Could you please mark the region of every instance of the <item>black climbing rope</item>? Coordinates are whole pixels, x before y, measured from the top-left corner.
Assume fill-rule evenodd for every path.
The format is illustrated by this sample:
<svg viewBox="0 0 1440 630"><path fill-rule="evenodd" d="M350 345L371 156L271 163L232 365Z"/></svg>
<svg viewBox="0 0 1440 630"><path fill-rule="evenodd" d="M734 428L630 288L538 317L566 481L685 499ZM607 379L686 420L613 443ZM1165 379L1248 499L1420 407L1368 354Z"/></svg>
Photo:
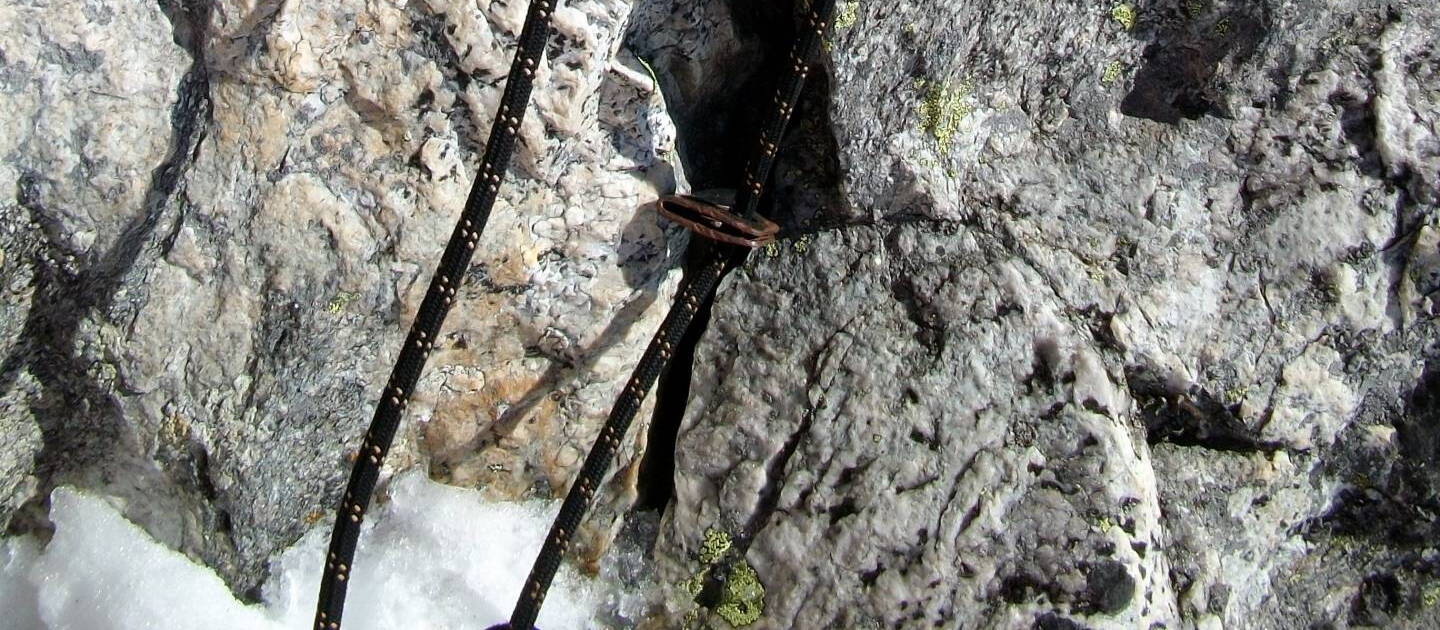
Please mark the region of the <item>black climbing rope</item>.
<svg viewBox="0 0 1440 630"><path fill-rule="evenodd" d="M779 144L809 72L809 60L816 55L832 17L835 0L812 0L804 19L798 25L796 39L754 154L747 163L744 182L729 220L717 219L727 208L688 196L679 205L689 207L708 205L707 212L680 215L681 222L716 242L699 244L709 248L695 277L686 279L666 317L652 339L621 394L568 493L515 606L508 628L531 629L560 563L638 409L674 351L675 343L683 336L701 305L711 298L719 279L730 269L743 262L750 249L734 244L739 239L751 247L773 236L774 230L762 225L770 222L756 214L757 204L764 191ZM747 233L728 238L726 232L733 229ZM667 209L667 200L660 200L662 213Z"/></svg>
<svg viewBox="0 0 1440 630"><path fill-rule="evenodd" d="M735 209L741 217L752 217L756 215L757 206L769 177L784 131L792 115L810 71L810 62L818 53L826 32L831 24L835 0L811 0L808 13L797 26L796 37L773 99L773 106L764 126L753 154L748 161L743 185L737 193Z"/></svg>
<svg viewBox="0 0 1440 630"><path fill-rule="evenodd" d="M711 259L679 292L674 305L647 347L587 457L576 480L565 500L531 572L510 621L509 628L531 628L551 582L574 533L593 499L594 495L644 398L673 353L675 345L688 327L704 298L716 285L726 265L726 258L717 256Z"/></svg>
<svg viewBox="0 0 1440 630"><path fill-rule="evenodd" d="M340 628L349 577L364 512L368 508L383 460L392 443L404 409L427 360L488 218L508 167L520 125L525 114L534 76L542 58L551 27L550 18L557 0L532 0L482 161L462 213L453 232L380 399L369 428L364 437L335 520L318 599L315 623L318 630Z"/></svg>

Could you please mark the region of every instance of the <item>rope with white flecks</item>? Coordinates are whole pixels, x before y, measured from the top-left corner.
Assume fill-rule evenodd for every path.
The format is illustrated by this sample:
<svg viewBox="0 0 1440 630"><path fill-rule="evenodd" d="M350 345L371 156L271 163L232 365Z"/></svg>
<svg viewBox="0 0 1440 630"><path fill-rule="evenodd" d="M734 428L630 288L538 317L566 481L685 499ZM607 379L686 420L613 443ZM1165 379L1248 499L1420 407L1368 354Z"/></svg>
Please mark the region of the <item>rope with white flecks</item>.
<svg viewBox="0 0 1440 630"><path fill-rule="evenodd" d="M694 278L687 278L664 321L658 329L622 392L568 493L512 613L509 628L531 628L561 561L635 415L658 375L666 366L678 341L688 329L701 305L711 298L719 280L727 270L743 262L748 249L708 242L710 249ZM764 192L783 132L792 114L810 69L810 61L817 53L833 14L835 0L813 0L805 17L799 25L796 39L774 99L774 106L759 138L758 146L747 164L744 184L738 192L735 208L742 216L754 215L759 200Z"/></svg>
<svg viewBox="0 0 1440 630"><path fill-rule="evenodd" d="M396 433L401 416L437 338L497 196L500 183L507 170L530 95L533 79L543 55L551 28L550 18L557 0L532 0L480 167L459 220L449 240L364 437L335 520L317 604L315 627L320 630L334 630L340 627L351 569L363 516L368 507L384 460Z"/></svg>

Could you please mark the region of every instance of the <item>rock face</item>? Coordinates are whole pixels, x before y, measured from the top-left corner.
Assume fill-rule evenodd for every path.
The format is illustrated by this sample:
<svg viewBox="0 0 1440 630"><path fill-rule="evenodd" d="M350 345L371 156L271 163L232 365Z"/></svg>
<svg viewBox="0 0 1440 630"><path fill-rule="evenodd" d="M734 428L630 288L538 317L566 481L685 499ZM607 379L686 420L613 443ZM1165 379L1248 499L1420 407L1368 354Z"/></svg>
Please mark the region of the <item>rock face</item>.
<svg viewBox="0 0 1440 630"><path fill-rule="evenodd" d="M1426 627L1440 619L1435 412L1436 190L1440 175L1435 8L1429 4L1160 2L1132 5L910 2L898 6L847 3L830 51L830 83L817 88L790 152L835 151L830 159L792 160L779 177L792 240L757 255L722 288L696 355L690 400L676 443L675 492L656 544L661 583L681 584L697 572L709 530L733 535L729 564L751 566L767 589L760 627L1277 627L1391 625ZM677 10L667 40L694 44L672 55L696 68L733 53L707 39L712 16ZM667 626L694 612L687 594L676 588Z"/></svg>
<svg viewBox="0 0 1440 630"><path fill-rule="evenodd" d="M116 277L137 257L141 234L154 229L148 209L174 190L178 137L194 127L177 123L170 113L182 116L194 105L183 93L191 83L185 51L172 40L169 26L159 6L95 2L77 4L60 9L47 3L0 4L0 110L0 236L0 432L0 524L9 523L15 510L58 474L89 475L127 435L127 418L114 414L108 399L116 378L114 365L95 365L100 349L90 347L88 358L70 350L97 344L101 333L80 314L128 300Z"/></svg>
<svg viewBox="0 0 1440 630"><path fill-rule="evenodd" d="M48 490L61 482L98 489L124 502L127 514L160 540L214 565L239 593L263 578L265 558L329 514L390 365L469 188L524 15L523 2L455 2L189 3L143 6L102 1L79 5L6 5L3 59L6 110L3 159L5 391L0 464L0 516L16 531L43 529ZM658 317L678 275L672 255L685 238L641 206L674 187L673 127L651 76L619 47L631 6L622 1L575 1L562 6L512 172L389 465L397 469L427 464L435 476L510 498L562 490Z"/></svg>
<svg viewBox="0 0 1440 630"><path fill-rule="evenodd" d="M691 340L632 435L576 560L592 563L621 525L654 562L636 572L660 586L648 625L720 627L758 617L754 627L1428 627L1440 622L1440 428L1440 222L1440 99L1434 3L1160 1L1129 4L911 1L843 4L822 75L813 77L783 149L768 210L785 228L784 241L756 253L723 283L704 332ZM519 1L240 3L168 0L160 4L0 3L0 135L0 519L12 532L43 531L49 489L71 483L114 496L154 537L216 567L238 593L264 578L264 559L328 515L388 369L471 182L526 7ZM573 0L562 4L509 179L387 468L427 467L432 477L509 498L562 493L672 293L686 237L642 206L675 186L732 187L789 40L794 3Z"/></svg>

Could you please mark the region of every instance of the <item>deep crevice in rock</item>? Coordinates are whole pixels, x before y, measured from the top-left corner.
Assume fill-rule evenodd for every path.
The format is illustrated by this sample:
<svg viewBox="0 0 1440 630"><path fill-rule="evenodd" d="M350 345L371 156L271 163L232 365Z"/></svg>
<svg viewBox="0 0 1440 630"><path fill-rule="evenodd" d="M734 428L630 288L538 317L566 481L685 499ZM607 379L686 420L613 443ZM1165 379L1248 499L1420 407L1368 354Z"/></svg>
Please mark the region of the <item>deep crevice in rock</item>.
<svg viewBox="0 0 1440 630"><path fill-rule="evenodd" d="M686 179L693 191L736 188L743 179L743 169L754 148L760 122L768 113L779 72L793 44L795 16L800 13L799 2L764 2L760 0L729 0L697 7L675 5L664 24L632 19L624 44L653 68L677 131L677 144ZM761 200L760 211L781 225L781 239L810 232L842 222L829 211L841 207L839 151L829 113L830 86L827 73L812 71L784 136L766 197ZM717 40L694 56L670 41L677 23L692 24L705 19L719 22L711 36ZM667 15L640 3L631 15ZM822 52L816 62L825 66L827 53Z"/></svg>
<svg viewBox="0 0 1440 630"><path fill-rule="evenodd" d="M688 406L696 348L709 324L713 307L713 300L706 300L697 312L690 327L680 339L667 369L661 376L658 383L653 417L649 427L645 450L637 482L637 500L635 509L663 512L673 496L674 488L675 451L679 430ZM690 274L699 258L696 249L687 251L686 274Z"/></svg>
<svg viewBox="0 0 1440 630"><path fill-rule="evenodd" d="M1392 615L1398 612L1404 599L1402 585L1395 575L1390 573L1379 573L1368 576L1363 580L1356 596L1352 601L1350 612L1350 623L1356 626L1365 626L1388 627L1393 623Z"/></svg>
<svg viewBox="0 0 1440 630"><path fill-rule="evenodd" d="M733 188L743 179L742 169L752 147L753 133L746 133L758 127L769 99L735 97L739 95L767 93L773 87L774 75L761 70L772 66L786 54L791 39L790 2L773 3L756 0L726 0L697 9L677 6L666 25L632 21L624 44L653 67L677 131L677 146L692 189ZM691 58L675 46L662 43L657 32L701 17L718 21L716 39L730 34L729 40L716 43L703 51L708 58ZM640 3L631 15L645 13L664 14ZM681 16L682 12L701 13Z"/></svg>
<svg viewBox="0 0 1440 630"><path fill-rule="evenodd" d="M769 98L740 98L736 95L772 95L779 73L768 71L784 60L794 42L793 16L798 13L798 2L769 3L756 0L732 0L703 9L728 21L733 40L709 49L710 59L691 59L670 47L656 46L646 25L633 21L626 35L626 45L654 69L677 129L677 142L691 190L735 188L743 177L743 169L751 154L762 117L768 113ZM695 351L710 321L714 294L702 304L692 325L675 350L670 366L658 381L655 406L639 476L637 510L662 511L673 496L676 438L688 407ZM792 207L818 207L798 198L797 188L780 185L787 167L797 162L828 167L832 180L838 179L838 153L832 133L827 144L809 141L829 130L827 86L822 72L811 76L781 148L769 193L762 201L761 211L788 228L797 225ZM788 150L819 145L829 158L817 161L810 156L797 157ZM686 275L700 257L700 250L692 246L688 256ZM637 4L637 16L645 7ZM796 140L797 128L804 140Z"/></svg>
<svg viewBox="0 0 1440 630"><path fill-rule="evenodd" d="M1248 426L1239 418L1234 405L1227 405L1212 393L1200 387L1193 387L1183 392L1172 391L1162 376L1142 366L1132 366L1126 369L1126 381L1132 397L1136 402L1147 432L1147 442L1154 444L1166 442L1182 446L1197 447L1226 452L1271 452L1283 449L1283 444L1261 439L1256 430Z"/></svg>

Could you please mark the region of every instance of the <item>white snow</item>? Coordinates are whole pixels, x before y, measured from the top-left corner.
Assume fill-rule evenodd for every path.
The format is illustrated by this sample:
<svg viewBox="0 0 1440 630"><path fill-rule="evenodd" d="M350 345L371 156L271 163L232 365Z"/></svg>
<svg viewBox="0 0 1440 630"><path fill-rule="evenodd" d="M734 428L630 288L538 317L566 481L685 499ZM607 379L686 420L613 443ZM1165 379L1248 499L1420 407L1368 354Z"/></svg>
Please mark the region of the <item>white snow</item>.
<svg viewBox="0 0 1440 630"><path fill-rule="evenodd" d="M47 629L242 629L269 630L310 628L330 528L327 521L306 534L295 545L272 560L270 579L262 586L262 605L246 605L233 598L216 573L161 545L123 517L101 497L62 487L52 494L51 518L56 528L54 539L44 547L29 537L0 539L0 628L18 630ZM375 507L360 540L347 601L344 627L351 630L404 628L483 629L506 620L559 503L486 503L474 492L433 483L419 473L399 476L390 486L390 501ZM613 589L564 569L554 582L537 625L542 630L592 627L594 612Z"/></svg>

